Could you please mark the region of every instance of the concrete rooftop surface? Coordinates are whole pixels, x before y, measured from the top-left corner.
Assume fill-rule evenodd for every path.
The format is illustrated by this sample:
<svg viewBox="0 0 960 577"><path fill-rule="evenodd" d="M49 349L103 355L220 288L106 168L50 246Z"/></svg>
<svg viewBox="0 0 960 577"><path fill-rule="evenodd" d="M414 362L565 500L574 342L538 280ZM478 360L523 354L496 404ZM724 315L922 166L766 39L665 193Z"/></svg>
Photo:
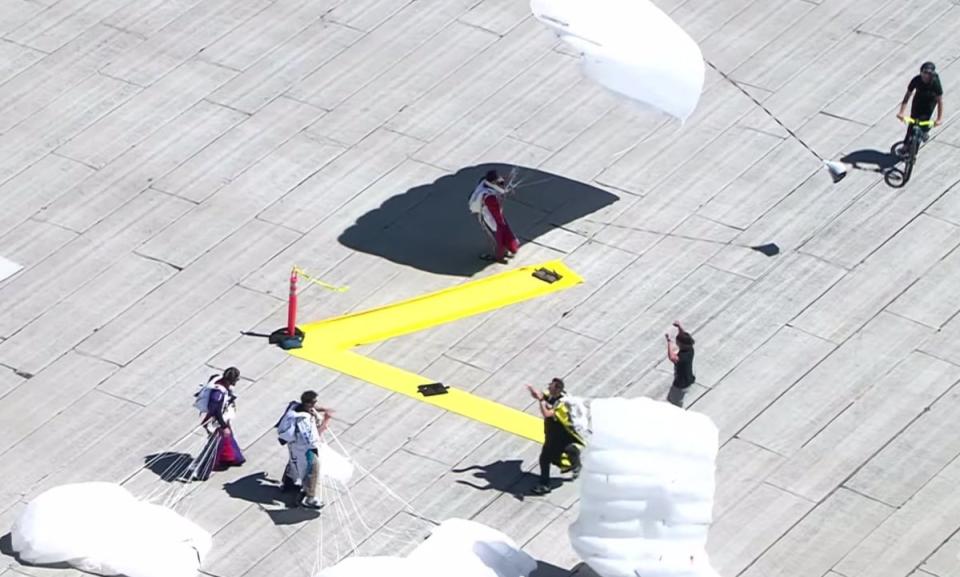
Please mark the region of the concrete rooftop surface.
<svg viewBox="0 0 960 577"><path fill-rule="evenodd" d="M700 105L685 125L606 91L580 73L576 56L530 14L527 0L0 0L0 255L24 268L0 283L0 534L5 534L27 501L52 485L91 480L122 482L140 496L170 489L146 463L156 454L196 451L201 444L191 394L213 372L235 364L241 372L236 430L248 463L191 486L178 509L214 535L214 549L202 570L215 577L311 577L320 527L326 527L325 565L350 552L346 531L330 507L314 519L291 518L274 488L287 458L272 429L287 401L309 388L337 412L333 430L355 458L397 495L364 478L352 492L365 521L348 531L363 554L402 554L430 529L425 519L469 518L504 531L542 562L536 577L563 577L579 562L565 533L578 508L575 482L542 497L523 496L535 470L538 445L300 360L241 332L269 332L284 325L290 266L351 290L339 294L305 283L300 296L300 323L379 306L519 266L560 258L586 281L572 289L360 349L364 354L533 413L524 385L562 376L576 396L665 396L672 376L662 337L676 318L697 338L696 384L687 397L691 409L710 415L721 431L714 520L707 550L722 577L960 577L960 187L960 2L949 0L656 0L698 42L709 65ZM860 158L882 167L905 130L894 116L907 84L925 59L936 62L944 84L945 122L923 147L911 182L891 189L876 170L854 170L835 186L818 159ZM486 240L467 208L467 196L486 165L517 166L524 185L506 209L523 246L510 266L479 261ZM5 546L1 577L73 577L78 570L19 565ZM749 247L770 243L781 251L769 257Z"/></svg>

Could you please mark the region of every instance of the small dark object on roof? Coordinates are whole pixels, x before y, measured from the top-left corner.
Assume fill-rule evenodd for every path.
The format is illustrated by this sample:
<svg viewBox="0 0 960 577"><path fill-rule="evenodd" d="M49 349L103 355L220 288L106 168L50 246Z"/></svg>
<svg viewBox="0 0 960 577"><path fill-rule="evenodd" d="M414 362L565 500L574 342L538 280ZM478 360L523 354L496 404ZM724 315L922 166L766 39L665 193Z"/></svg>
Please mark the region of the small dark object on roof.
<svg viewBox="0 0 960 577"><path fill-rule="evenodd" d="M431 383L429 384L420 385L417 387L420 394L426 397L445 394L448 394L448 387L440 383Z"/></svg>
<svg viewBox="0 0 960 577"><path fill-rule="evenodd" d="M753 249L767 256L773 256L779 254L780 250L778 246L774 243L750 247Z"/></svg>
<svg viewBox="0 0 960 577"><path fill-rule="evenodd" d="M531 275L538 279L551 284L559 280L563 277L554 271L543 268L539 268Z"/></svg>

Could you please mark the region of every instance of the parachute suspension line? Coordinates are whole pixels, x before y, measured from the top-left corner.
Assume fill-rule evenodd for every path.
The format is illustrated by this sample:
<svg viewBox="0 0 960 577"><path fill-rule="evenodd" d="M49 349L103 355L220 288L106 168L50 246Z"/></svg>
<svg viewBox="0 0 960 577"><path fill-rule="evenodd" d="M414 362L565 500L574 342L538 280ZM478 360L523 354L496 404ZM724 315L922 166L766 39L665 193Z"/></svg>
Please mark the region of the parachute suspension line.
<svg viewBox="0 0 960 577"><path fill-rule="evenodd" d="M218 429L215 433L210 436L202 454L199 458L201 464L204 468L195 472L191 477L187 479L183 486L169 506L173 508L177 507L182 500L197 487L192 482L198 475L202 478L209 478L214 466L217 448L223 436L222 432ZM184 511L185 516L187 511Z"/></svg>
<svg viewBox="0 0 960 577"><path fill-rule="evenodd" d="M398 495L391 489L368 470L361 465L352 457L340 441L336 434L328 429L329 433L338 447L343 453L354 465L358 469L366 476L370 478L377 484L390 496L402 504L408 509L410 514L416 518L434 525L435 523L418 512L409 502Z"/></svg>
<svg viewBox="0 0 960 577"><path fill-rule="evenodd" d="M422 536L417 536L415 530L399 530L386 526L386 523L371 523L365 519L350 487L333 479L325 480L321 472L321 478L318 489L320 499L328 510L332 506L339 527L343 530L349 551L341 551L340 539L333 538L335 564L350 554L359 555L362 547L376 534L381 534L389 540L398 542L406 546L422 541ZM342 453L362 474L380 487L387 495L401 504L405 510L399 511L427 523L431 526L436 526L434 522L417 513L410 503L400 497L368 470L354 460L335 433L328 429L323 436L329 435ZM321 519L319 526L316 553L311 574L315 577L322 570L326 558L324 524ZM356 523L364 534L355 536ZM374 530L373 525L379 525Z"/></svg>
<svg viewBox="0 0 960 577"><path fill-rule="evenodd" d="M346 531L347 540L353 554L357 555L359 552L357 543L350 526L350 522L349 513L346 508L339 488L334 485L337 496L334 502L340 526ZM342 558L338 556L338 563Z"/></svg>
<svg viewBox="0 0 960 577"><path fill-rule="evenodd" d="M729 76L708 60L704 59L707 65L709 66L724 78L728 82L740 91L782 128L796 141L822 162L826 160L822 157L808 145L793 131L781 122L774 114L752 95L748 92L736 81Z"/></svg>
<svg viewBox="0 0 960 577"><path fill-rule="evenodd" d="M121 481L121 485L132 479L135 475L144 469L149 469L171 451L165 451L157 454L135 472ZM170 447L170 449L174 449L179 445L192 436L195 431L201 427L198 425L189 431L182 437L173 443ZM165 478L164 476L170 469L174 465L169 465L161 475L161 478ZM180 455L174 462L175 463L183 459L184 455Z"/></svg>
<svg viewBox="0 0 960 577"><path fill-rule="evenodd" d="M187 469L188 476L183 481L172 493L168 495L163 504L167 508L174 509L197 487L192 481L198 477L206 478L212 470L214 462L213 457L222 434L219 431L209 436L197 457L196 463L200 464L203 469L193 469L192 467ZM181 512L186 516L186 511Z"/></svg>
<svg viewBox="0 0 960 577"><path fill-rule="evenodd" d="M323 553L325 532L323 519L320 519L318 526L318 533L319 533L314 565L311 575L312 577L316 577L323 568ZM327 498L324 489L323 483L319 481L318 486L321 502L325 504Z"/></svg>

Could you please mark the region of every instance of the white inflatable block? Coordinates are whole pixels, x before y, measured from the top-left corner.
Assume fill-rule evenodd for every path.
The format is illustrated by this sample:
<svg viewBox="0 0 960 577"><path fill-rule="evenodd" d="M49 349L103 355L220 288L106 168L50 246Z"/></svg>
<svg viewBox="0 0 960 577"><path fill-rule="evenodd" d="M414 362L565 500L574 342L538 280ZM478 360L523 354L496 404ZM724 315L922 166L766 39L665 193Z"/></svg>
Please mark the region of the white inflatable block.
<svg viewBox="0 0 960 577"><path fill-rule="evenodd" d="M716 460L719 444L717 428L708 417L645 398L631 399L593 399L581 402L588 414L580 417L580 423L589 422L588 440L583 455L583 468L580 478L581 501L578 518L569 529L572 546L581 558L601 577L716 577L705 551L708 530L712 519Z"/></svg>

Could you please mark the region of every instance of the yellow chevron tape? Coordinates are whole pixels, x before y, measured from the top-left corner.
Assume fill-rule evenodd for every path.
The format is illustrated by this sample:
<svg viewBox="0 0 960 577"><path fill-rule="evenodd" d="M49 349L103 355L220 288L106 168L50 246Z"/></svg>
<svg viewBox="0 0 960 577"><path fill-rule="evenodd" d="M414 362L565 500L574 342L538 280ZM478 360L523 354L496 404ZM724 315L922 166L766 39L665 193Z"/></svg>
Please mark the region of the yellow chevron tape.
<svg viewBox="0 0 960 577"><path fill-rule="evenodd" d="M567 289L583 282L579 276L560 261L556 260L532 266L527 266L385 306L301 326L305 336L303 348L290 350L290 354L390 390L537 442L543 442L543 427L541 418L449 386L447 394L425 397L416 389L419 385L431 383L430 379L352 352L351 348L390 339ZM562 278L550 284L532 275L540 268L556 272Z"/></svg>

